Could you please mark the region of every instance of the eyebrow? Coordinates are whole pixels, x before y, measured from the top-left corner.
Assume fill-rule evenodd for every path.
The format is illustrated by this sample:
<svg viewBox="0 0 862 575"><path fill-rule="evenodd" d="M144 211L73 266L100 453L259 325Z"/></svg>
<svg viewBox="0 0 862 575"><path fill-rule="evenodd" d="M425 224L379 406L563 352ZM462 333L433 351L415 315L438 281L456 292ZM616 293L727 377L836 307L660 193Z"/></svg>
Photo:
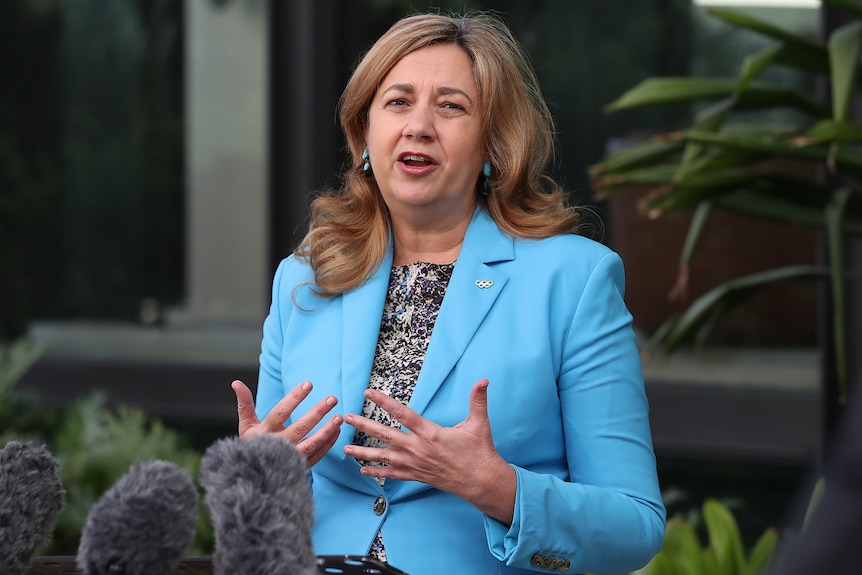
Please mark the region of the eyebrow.
<svg viewBox="0 0 862 575"><path fill-rule="evenodd" d="M471 105L473 104L473 100L467 93L460 89L451 87L444 87L437 88L437 95L461 95L466 98ZM393 84L384 90L381 94L385 94L391 91L398 91L412 94L415 91L413 85L409 84Z"/></svg>

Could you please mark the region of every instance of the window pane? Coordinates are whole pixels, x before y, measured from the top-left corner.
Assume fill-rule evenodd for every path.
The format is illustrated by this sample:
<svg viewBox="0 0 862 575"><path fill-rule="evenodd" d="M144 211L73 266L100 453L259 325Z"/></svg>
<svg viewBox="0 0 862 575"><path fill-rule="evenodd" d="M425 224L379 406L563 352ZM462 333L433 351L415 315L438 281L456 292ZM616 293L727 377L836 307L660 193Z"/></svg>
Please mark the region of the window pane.
<svg viewBox="0 0 862 575"><path fill-rule="evenodd" d="M7 336L21 331L23 320L36 317L135 318L142 302L148 298L169 304L183 295L183 96L182 91L183 3L166 0L122 0L106 3L96 0L43 1L37 2L5 2L0 5L0 73L4 78L0 92L0 173L2 240L3 329Z"/></svg>

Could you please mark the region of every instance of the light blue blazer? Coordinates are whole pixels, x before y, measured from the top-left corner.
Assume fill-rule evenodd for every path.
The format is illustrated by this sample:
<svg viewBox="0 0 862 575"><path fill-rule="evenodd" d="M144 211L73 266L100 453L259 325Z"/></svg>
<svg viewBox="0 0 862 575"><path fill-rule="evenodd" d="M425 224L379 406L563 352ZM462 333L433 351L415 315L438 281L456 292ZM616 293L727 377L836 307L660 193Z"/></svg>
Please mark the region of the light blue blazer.
<svg viewBox="0 0 862 575"><path fill-rule="evenodd" d="M316 510L313 538L316 554L366 554L377 531L381 529L390 564L412 575L536 573L566 569L565 573L621 573L641 567L661 548L666 518L656 474L642 373L630 316L623 302L623 269L620 257L600 244L574 234L539 240L513 239L502 232L480 207L467 230L409 407L442 426L454 426L467 416L470 389L480 378L488 378L488 411L497 450L518 474L514 520L510 527L486 516L465 501L421 483L388 479L383 488L372 478L361 475L357 462L342 451L354 439L355 428L344 425L335 447L311 470ZM322 299L310 294L311 268L290 256L282 262L275 274L271 310L265 321L256 404L261 419L292 387L308 379L315 387L297 414L331 393L340 399L336 412L360 414L369 380L392 262L391 250L377 272L361 287L337 297ZM489 287L477 287L477 281L494 283Z"/></svg>

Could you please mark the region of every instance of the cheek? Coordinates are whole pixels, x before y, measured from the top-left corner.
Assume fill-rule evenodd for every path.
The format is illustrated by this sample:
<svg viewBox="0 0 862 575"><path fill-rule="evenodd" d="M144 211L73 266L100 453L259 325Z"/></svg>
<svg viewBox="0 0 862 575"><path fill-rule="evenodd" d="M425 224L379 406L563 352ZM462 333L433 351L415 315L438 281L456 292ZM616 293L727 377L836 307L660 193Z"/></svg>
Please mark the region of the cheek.
<svg viewBox="0 0 862 575"><path fill-rule="evenodd" d="M386 139L396 133L400 134L402 128L398 125L399 119L390 114L386 114L373 111L369 112L366 130L366 134L369 139Z"/></svg>
<svg viewBox="0 0 862 575"><path fill-rule="evenodd" d="M390 155L398 139L398 135L392 136L392 130L387 130L385 126L382 126L378 123L374 129L369 128L366 137L366 144L369 149L369 151L373 165L381 159Z"/></svg>
<svg viewBox="0 0 862 575"><path fill-rule="evenodd" d="M482 170L482 165L486 157L485 148L479 133L466 134L463 132L454 140L459 143L457 154L468 167L466 169L470 171L471 175L478 178Z"/></svg>
<svg viewBox="0 0 862 575"><path fill-rule="evenodd" d="M484 148L484 135L478 122L468 122L457 125L453 125L449 131L449 135L450 141L457 142L459 149L462 154L468 155L480 154Z"/></svg>

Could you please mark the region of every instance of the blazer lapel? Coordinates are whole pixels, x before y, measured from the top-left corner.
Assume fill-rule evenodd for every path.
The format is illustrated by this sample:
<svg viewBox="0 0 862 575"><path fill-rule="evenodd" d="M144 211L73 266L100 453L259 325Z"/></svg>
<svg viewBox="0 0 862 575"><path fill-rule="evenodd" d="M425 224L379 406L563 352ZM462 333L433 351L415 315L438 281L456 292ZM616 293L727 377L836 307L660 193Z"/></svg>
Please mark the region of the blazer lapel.
<svg viewBox="0 0 862 575"><path fill-rule="evenodd" d="M368 385L379 333L392 262L392 252L391 247L377 271L364 285L343 295L342 364L342 392L344 413L361 413L364 400L363 394Z"/></svg>
<svg viewBox="0 0 862 575"><path fill-rule="evenodd" d="M391 245L380 267L366 283L342 296L342 381L341 414L361 414L364 400L363 392L367 389L377 343L392 261ZM383 491L375 479L359 474L359 463L344 454L343 448L354 440L355 427L343 425L339 437L330 452L337 455L336 459L324 458L318 465L318 471L333 477L338 477L342 469L348 472L347 477L354 477L351 486L369 494L378 494Z"/></svg>
<svg viewBox="0 0 862 575"><path fill-rule="evenodd" d="M427 352L409 406L415 411L422 413L463 353L476 331L491 308L508 279L506 275L488 264L513 259L514 255L513 240L502 233L487 213L478 207L467 233L437 318Z"/></svg>

